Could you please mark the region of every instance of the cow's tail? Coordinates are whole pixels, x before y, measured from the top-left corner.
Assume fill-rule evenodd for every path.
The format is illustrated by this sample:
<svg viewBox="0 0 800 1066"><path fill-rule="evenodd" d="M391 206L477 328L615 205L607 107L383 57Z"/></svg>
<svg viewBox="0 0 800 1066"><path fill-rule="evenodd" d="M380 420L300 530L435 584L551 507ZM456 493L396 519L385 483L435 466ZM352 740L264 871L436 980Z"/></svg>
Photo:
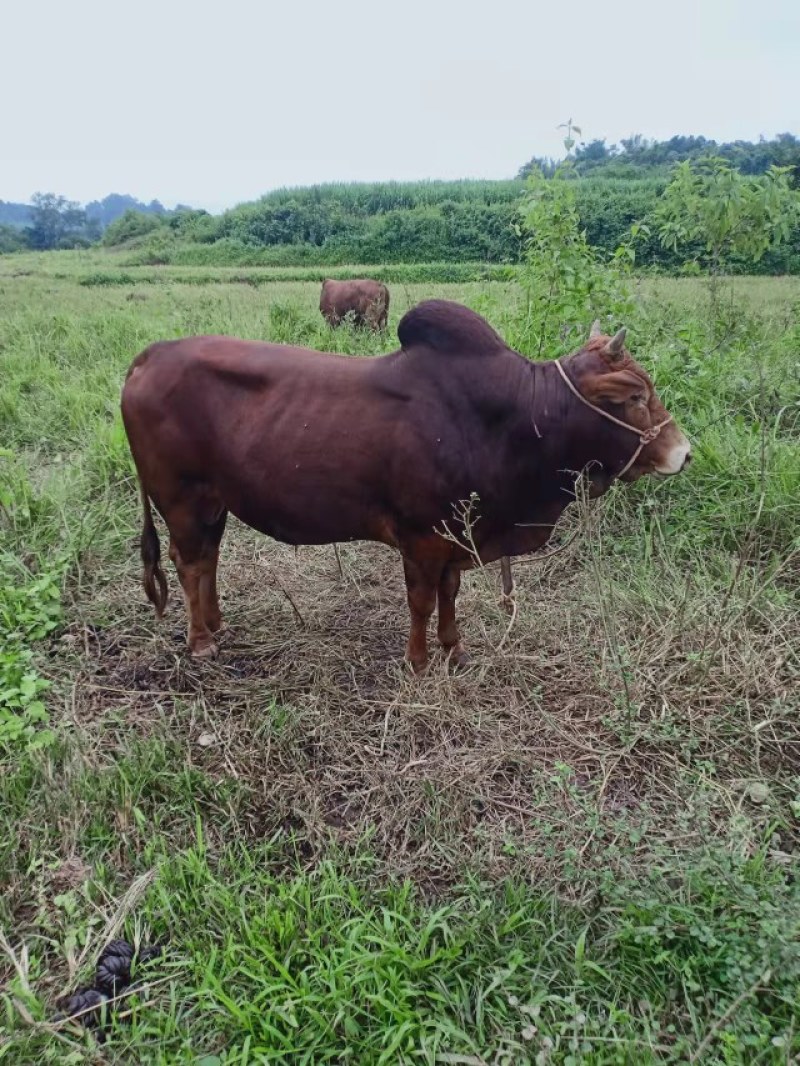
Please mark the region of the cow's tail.
<svg viewBox="0 0 800 1066"><path fill-rule="evenodd" d="M160 565L161 552L159 539L153 519L149 496L140 480L140 486L143 509L143 526L140 544L143 567L143 585L147 598L154 605L158 619L163 616L168 596L168 588L165 576Z"/></svg>

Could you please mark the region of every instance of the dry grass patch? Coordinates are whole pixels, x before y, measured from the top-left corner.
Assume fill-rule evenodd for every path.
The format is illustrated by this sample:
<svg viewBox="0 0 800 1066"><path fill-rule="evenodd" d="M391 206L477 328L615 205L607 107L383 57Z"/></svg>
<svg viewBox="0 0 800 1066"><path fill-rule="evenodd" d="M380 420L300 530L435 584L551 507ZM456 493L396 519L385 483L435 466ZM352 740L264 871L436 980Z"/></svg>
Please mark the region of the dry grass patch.
<svg viewBox="0 0 800 1066"><path fill-rule="evenodd" d="M791 802L800 768L800 731L796 714L797 620L790 605L758 593L756 575L728 596L654 560L646 597L636 586L637 571L602 555L590 534L553 559L517 567L518 611L512 630L500 604L497 568L468 576L458 605L473 666L453 675L439 652L422 678L412 676L402 662L407 623L401 568L396 555L376 545L341 546L341 571L332 547L288 549L235 525L225 542L221 572L223 606L228 624L217 663L196 663L186 655L183 608L173 574L167 619L158 625L140 593L135 557L112 577L89 573L70 628L54 646L50 669L65 696L65 714L99 760L117 758L131 741L156 735L176 745L185 761L216 780L236 780L244 798L235 818L238 834L259 840L290 829L311 861L332 845L350 847L364 841L392 870L432 887L457 880L469 868L494 877L512 870L566 884L597 860L641 863L664 845L678 849L730 834L733 820L745 848L773 818L792 836Z"/></svg>

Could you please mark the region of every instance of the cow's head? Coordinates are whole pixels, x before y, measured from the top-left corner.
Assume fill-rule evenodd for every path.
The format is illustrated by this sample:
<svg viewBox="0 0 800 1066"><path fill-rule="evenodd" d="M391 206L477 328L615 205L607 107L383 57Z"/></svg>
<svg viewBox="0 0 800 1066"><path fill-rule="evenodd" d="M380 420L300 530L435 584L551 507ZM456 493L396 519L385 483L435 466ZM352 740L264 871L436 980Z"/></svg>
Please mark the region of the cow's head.
<svg viewBox="0 0 800 1066"><path fill-rule="evenodd" d="M602 334L598 322L594 322L588 343L568 360L570 377L586 401L641 433L663 425L655 439L644 445L635 461L621 477L626 481L633 481L646 474L669 476L680 473L691 460L691 445L657 395L652 381L646 372L631 356L624 346L626 330L622 329L612 338ZM637 436L619 427L620 444L630 445L630 455L638 446Z"/></svg>

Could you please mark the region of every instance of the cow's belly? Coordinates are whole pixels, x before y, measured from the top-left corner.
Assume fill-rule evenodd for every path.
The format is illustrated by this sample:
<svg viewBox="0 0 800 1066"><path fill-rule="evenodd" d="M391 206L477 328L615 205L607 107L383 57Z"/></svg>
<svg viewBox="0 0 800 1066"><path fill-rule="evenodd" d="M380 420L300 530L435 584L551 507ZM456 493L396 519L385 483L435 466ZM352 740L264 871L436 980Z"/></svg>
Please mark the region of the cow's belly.
<svg viewBox="0 0 800 1066"><path fill-rule="evenodd" d="M224 507L244 523L286 544L307 545L368 540L394 545L398 544L398 528L422 522L431 528L437 517L434 499L423 487L432 479L421 463L408 462L409 477L393 473L392 460L381 440L365 444L356 433L326 431L320 426L315 433L292 438L287 428L285 433L276 432L244 449L231 448L217 454L211 477L216 495Z"/></svg>
<svg viewBox="0 0 800 1066"><path fill-rule="evenodd" d="M395 524L392 517L371 501L369 492L365 491L362 497L351 490L334 491L308 491L299 487L292 493L268 490L261 492L236 492L223 496L227 509L236 517L247 525L283 543L294 545L318 545L370 539L396 546Z"/></svg>
<svg viewBox="0 0 800 1066"><path fill-rule="evenodd" d="M319 545L360 540L384 540L373 532L378 524L367 520L342 522L323 516L304 515L300 517L276 509L270 510L250 506L230 507L231 513L245 524L283 543L293 545Z"/></svg>

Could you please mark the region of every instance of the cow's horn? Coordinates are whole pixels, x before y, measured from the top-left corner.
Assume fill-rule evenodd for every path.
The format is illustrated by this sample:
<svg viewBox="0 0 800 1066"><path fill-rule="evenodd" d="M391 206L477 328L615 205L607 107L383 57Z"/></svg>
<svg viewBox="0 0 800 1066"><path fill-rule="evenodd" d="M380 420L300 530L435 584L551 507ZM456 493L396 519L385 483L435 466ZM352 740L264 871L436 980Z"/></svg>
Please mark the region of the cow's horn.
<svg viewBox="0 0 800 1066"><path fill-rule="evenodd" d="M599 319L595 319L591 326L590 335L590 339L601 335L601 327Z"/></svg>
<svg viewBox="0 0 800 1066"><path fill-rule="evenodd" d="M606 353L614 359L619 358L623 352L626 333L626 328L622 327L608 343L605 349Z"/></svg>

